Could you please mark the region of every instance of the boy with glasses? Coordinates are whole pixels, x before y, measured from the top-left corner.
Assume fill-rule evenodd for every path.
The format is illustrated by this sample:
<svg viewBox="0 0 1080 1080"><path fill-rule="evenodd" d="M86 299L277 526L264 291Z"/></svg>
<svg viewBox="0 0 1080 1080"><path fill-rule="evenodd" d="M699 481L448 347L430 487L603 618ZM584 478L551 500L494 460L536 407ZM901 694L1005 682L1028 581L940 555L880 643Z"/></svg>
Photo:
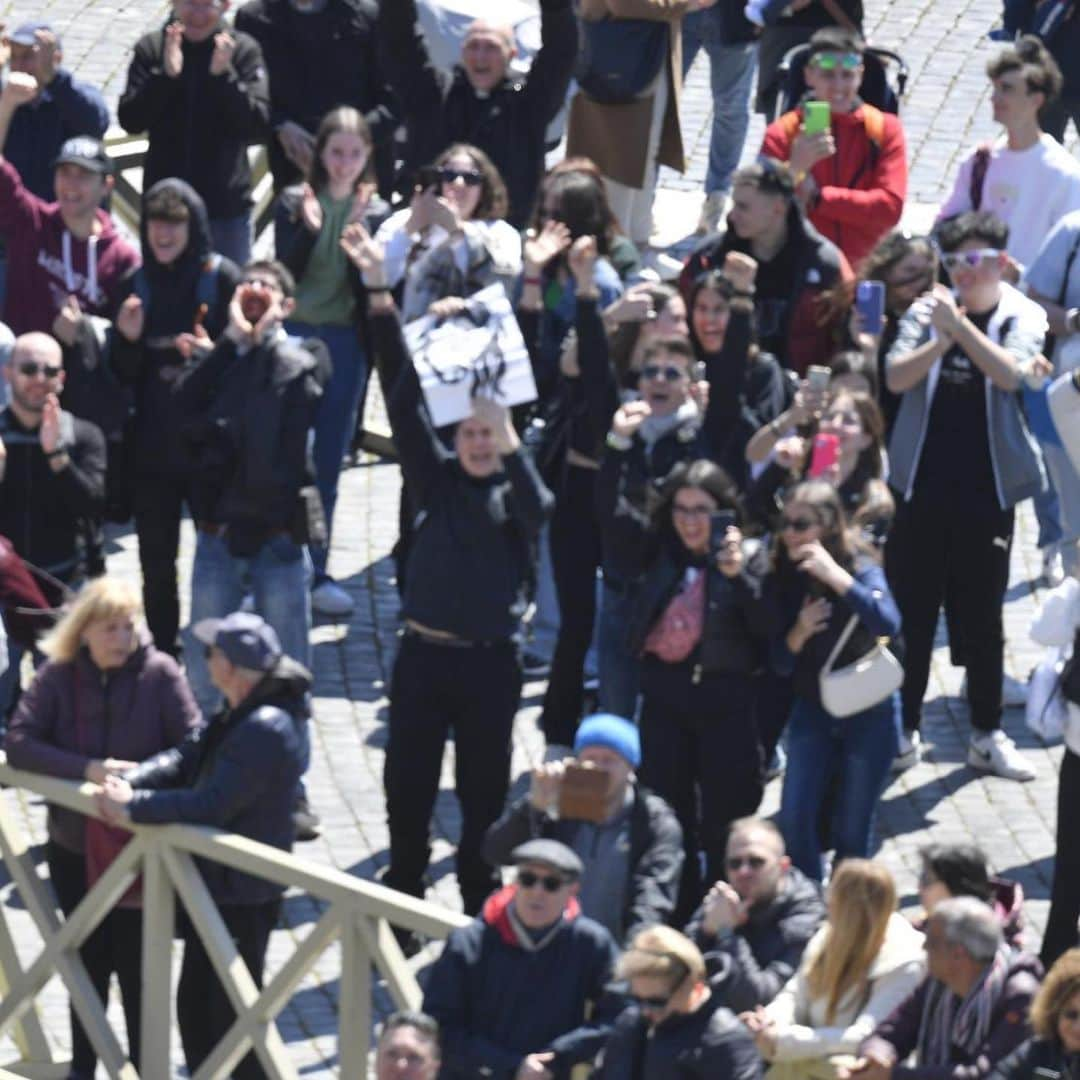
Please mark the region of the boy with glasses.
<svg viewBox="0 0 1080 1080"><path fill-rule="evenodd" d="M798 198L813 226L838 246L853 266L866 256L882 236L900 220L906 196L908 174L904 133L899 118L863 102L858 96L864 73L864 44L858 33L837 28L819 30L810 40L805 79L809 89L809 100L776 120L766 130L760 154L790 163ZM811 132L809 103L821 103L828 107L828 126Z"/></svg>
<svg viewBox="0 0 1080 1080"><path fill-rule="evenodd" d="M599 1070L594 1075L602 1080L630 1080L635 1077L675 1076L705 1080L755 1080L763 1074L763 1064L749 1033L708 984L704 959L695 944L675 930L662 925L642 931L619 962L618 976L628 981L632 1006L621 1015L604 1050Z"/></svg>
<svg viewBox="0 0 1080 1080"><path fill-rule="evenodd" d="M1008 228L991 213L964 213L939 228L942 262L954 282L954 291L939 284L912 305L904 317L885 364L888 389L902 396L889 446L890 478L896 501L896 518L886 546L886 570L902 618L906 648L902 694L904 734L900 752L910 754L917 743L939 610L945 606L953 653L967 669L967 695L974 729L967 758L970 766L1016 780L1032 780L1034 771L1001 728L1004 630L1002 620L1016 503L1038 494L1046 484L1041 457L1024 421L1017 393L1024 375L1037 363L1047 326L1044 310L1004 282Z"/></svg>
<svg viewBox="0 0 1080 1080"><path fill-rule="evenodd" d="M575 1065L592 1061L604 1043L623 1000L605 989L614 971L618 950L605 928L580 913L577 897L584 864L570 848L554 840L538 839L518 846L510 856L517 869L516 882L489 896L479 918L450 934L443 952L431 969L422 1009L438 1022L442 1035L443 1080L487 1075L495 1080L566 1080Z"/></svg>

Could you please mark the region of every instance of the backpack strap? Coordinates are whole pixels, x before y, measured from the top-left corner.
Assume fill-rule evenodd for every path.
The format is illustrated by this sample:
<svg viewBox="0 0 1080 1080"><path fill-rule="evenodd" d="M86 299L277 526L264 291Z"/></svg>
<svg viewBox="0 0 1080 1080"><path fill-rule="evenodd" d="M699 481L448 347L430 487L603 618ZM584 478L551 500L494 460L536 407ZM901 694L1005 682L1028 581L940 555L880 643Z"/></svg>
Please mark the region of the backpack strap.
<svg viewBox="0 0 1080 1080"><path fill-rule="evenodd" d="M984 185L990 162L992 149L990 144L984 142L977 147L973 160L969 189L969 195L974 211L980 210L982 202Z"/></svg>

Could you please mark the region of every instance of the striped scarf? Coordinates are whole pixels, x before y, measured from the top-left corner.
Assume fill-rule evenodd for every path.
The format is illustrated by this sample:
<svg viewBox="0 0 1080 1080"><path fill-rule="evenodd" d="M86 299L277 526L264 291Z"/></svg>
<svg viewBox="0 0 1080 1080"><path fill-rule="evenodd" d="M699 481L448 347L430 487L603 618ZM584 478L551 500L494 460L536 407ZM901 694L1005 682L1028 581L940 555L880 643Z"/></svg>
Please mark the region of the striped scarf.
<svg viewBox="0 0 1080 1080"><path fill-rule="evenodd" d="M982 977L962 1000L937 979L932 981L925 999L920 1025L918 1043L918 1061L921 1066L942 1066L952 1063L954 1049L962 1052L968 1061L974 1061L988 1037L992 1016L1005 988L1013 955L1008 946L1002 944Z"/></svg>

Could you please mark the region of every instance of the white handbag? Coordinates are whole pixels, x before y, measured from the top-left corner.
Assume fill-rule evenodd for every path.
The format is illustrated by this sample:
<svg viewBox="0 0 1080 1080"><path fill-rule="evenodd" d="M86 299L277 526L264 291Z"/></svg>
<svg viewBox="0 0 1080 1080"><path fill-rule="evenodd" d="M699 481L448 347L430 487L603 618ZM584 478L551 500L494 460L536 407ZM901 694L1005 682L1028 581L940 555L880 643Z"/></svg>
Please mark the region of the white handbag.
<svg viewBox="0 0 1080 1080"><path fill-rule="evenodd" d="M858 616L853 616L845 627L819 675L820 694L823 707L832 717L843 718L862 712L885 700L902 685L904 676L903 668L881 638L873 649L855 662L835 671L834 665L858 624Z"/></svg>

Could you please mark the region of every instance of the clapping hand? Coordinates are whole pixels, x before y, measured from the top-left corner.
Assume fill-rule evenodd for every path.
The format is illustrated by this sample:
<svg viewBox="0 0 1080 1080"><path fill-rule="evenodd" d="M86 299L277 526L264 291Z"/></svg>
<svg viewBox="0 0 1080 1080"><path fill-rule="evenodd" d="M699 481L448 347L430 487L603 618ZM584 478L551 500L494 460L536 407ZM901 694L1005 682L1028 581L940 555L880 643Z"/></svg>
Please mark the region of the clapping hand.
<svg viewBox="0 0 1080 1080"><path fill-rule="evenodd" d="M934 284L930 297L929 307L931 323L939 335L950 341L956 336L965 314L963 309L958 306L951 290L942 284Z"/></svg>
<svg viewBox="0 0 1080 1080"><path fill-rule="evenodd" d="M306 229L311 232L317 234L321 231L323 220L323 210L318 198L310 184L306 183L303 186L300 207L300 219Z"/></svg>
<svg viewBox="0 0 1080 1080"><path fill-rule="evenodd" d="M361 222L353 222L344 229L339 243L348 258L361 273L365 284L370 288L380 288L386 285L384 268L385 254L382 245L375 241Z"/></svg>
<svg viewBox="0 0 1080 1080"><path fill-rule="evenodd" d="M226 73L231 63L236 47L236 39L225 30L216 34L214 38L214 47L209 66L209 72L211 76L220 76Z"/></svg>
<svg viewBox="0 0 1080 1080"><path fill-rule="evenodd" d="M168 24L164 32L162 64L164 72L170 78L178 78L182 72L183 66L183 54L182 50L183 36L183 26L179 21Z"/></svg>
<svg viewBox="0 0 1080 1080"><path fill-rule="evenodd" d="M579 295L584 291L593 289L593 274L598 255L598 248L596 238L592 236L582 236L573 242L569 250L567 262L571 272L574 276Z"/></svg>
<svg viewBox="0 0 1080 1080"><path fill-rule="evenodd" d="M52 325L52 332L54 337L63 344L69 346L74 345L82 319L82 313L78 298L73 295L67 295Z"/></svg>
<svg viewBox="0 0 1080 1080"><path fill-rule="evenodd" d="M50 455L60 448L61 438L60 426L61 420L61 411L57 395L53 392L46 396L42 411L42 418L39 430L39 442L43 452Z"/></svg>
<svg viewBox="0 0 1080 1080"><path fill-rule="evenodd" d="M706 895L703 904L703 928L707 934L715 936L722 930L735 928L744 924L748 917L748 907L728 882L717 881Z"/></svg>
<svg viewBox="0 0 1080 1080"><path fill-rule="evenodd" d="M527 267L536 271L543 269L550 261L568 248L571 243L571 232L565 224L551 218L545 223L539 235L533 229L527 233L524 245L524 256Z"/></svg>

